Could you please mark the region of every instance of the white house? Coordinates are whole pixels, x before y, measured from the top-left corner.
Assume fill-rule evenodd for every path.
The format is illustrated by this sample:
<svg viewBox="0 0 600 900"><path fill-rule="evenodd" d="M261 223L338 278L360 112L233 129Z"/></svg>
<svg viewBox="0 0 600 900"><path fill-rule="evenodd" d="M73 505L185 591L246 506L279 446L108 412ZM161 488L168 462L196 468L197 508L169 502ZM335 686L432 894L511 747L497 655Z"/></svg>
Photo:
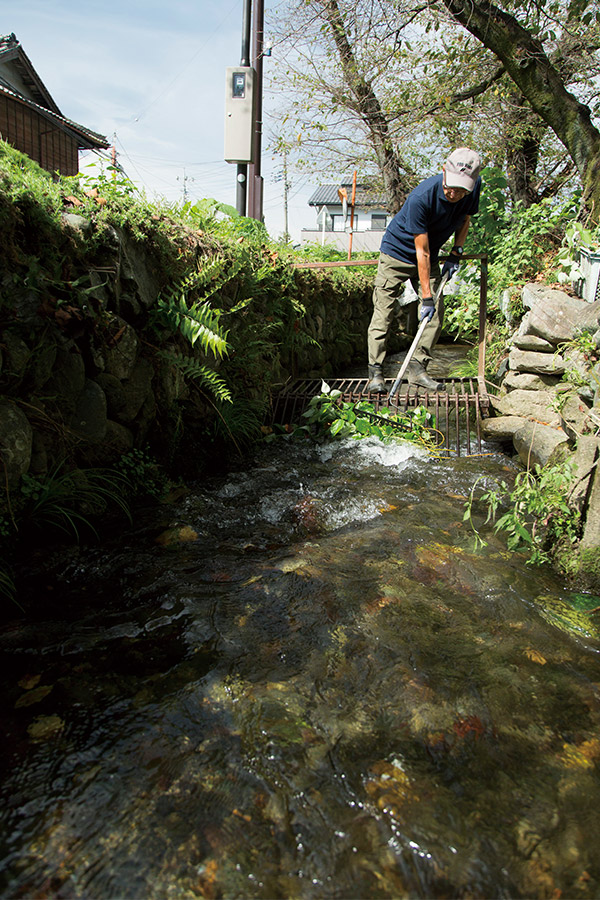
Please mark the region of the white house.
<svg viewBox="0 0 600 900"><path fill-rule="evenodd" d="M301 244L315 243L331 245L343 251L348 251L351 223L352 181L343 181L338 184L325 184L315 190L307 203L316 210L316 223L314 229L301 229ZM386 209L384 197L372 189L368 183L356 183L354 210L352 226L352 251L378 251L383 234L391 217Z"/></svg>

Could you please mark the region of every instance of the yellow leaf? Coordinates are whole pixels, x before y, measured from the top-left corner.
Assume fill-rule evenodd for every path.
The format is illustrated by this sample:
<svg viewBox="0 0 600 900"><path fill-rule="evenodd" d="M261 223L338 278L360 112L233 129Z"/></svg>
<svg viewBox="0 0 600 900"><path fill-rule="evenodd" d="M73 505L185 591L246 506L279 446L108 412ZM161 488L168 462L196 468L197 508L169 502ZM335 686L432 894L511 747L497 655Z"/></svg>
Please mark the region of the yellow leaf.
<svg viewBox="0 0 600 900"><path fill-rule="evenodd" d="M583 752L576 746L565 743L563 746L562 762L569 768L578 768L589 769L594 768L594 762Z"/></svg>
<svg viewBox="0 0 600 900"><path fill-rule="evenodd" d="M17 699L15 704L15 708L20 708L32 705L44 699L52 690L52 685L41 685L38 687L29 691Z"/></svg>
<svg viewBox="0 0 600 900"><path fill-rule="evenodd" d="M243 582L241 586L246 586L262 579L263 575L256 575L251 577L245 582Z"/></svg>
<svg viewBox="0 0 600 900"><path fill-rule="evenodd" d="M18 682L18 684L22 689L26 690L30 690L38 684L41 679L41 675L27 675Z"/></svg>
<svg viewBox="0 0 600 900"><path fill-rule="evenodd" d="M41 740L50 736L60 730L64 727L64 721L55 714L50 716L45 716L37 717L27 730L30 737L34 740Z"/></svg>
<svg viewBox="0 0 600 900"><path fill-rule="evenodd" d="M526 649L525 652L526 656L532 661L537 663L541 665L545 665L547 661L539 652L533 649Z"/></svg>

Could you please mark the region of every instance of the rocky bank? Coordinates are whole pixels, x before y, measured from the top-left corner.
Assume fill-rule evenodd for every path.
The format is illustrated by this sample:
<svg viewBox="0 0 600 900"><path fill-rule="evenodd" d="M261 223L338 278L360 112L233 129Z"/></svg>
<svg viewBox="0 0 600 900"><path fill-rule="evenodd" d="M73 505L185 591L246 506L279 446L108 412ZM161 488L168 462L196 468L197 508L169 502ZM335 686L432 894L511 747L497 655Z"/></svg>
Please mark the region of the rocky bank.
<svg viewBox="0 0 600 900"><path fill-rule="evenodd" d="M523 287L522 298L526 313L512 336L508 354L499 371L497 392L491 396L492 416L482 422L484 438L510 445L525 467L531 468L567 459L575 466L575 482L569 501L579 509L584 523L580 550L597 550L600 546L600 477L597 472L600 450L600 302L587 302L562 291L531 282Z"/></svg>

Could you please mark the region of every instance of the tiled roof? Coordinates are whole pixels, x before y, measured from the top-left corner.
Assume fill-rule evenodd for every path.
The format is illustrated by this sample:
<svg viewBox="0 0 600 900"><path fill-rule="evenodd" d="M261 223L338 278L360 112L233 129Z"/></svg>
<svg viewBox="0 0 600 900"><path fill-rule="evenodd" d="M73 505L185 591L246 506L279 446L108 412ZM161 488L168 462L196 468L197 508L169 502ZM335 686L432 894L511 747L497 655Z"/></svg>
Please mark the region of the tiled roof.
<svg viewBox="0 0 600 900"><path fill-rule="evenodd" d="M111 145L104 136L72 121L63 116L58 107L43 84L14 34L6 36L0 36L0 62L10 62L15 68L35 99L31 99L20 92L4 78L0 78L0 93L10 97L14 100L35 110L41 115L54 123L60 128L71 133L77 138L79 147L88 149L97 148L107 148Z"/></svg>
<svg viewBox="0 0 600 900"><path fill-rule="evenodd" d="M21 79L31 93L31 98L40 105L60 115L60 110L40 78L15 35L12 33L6 36L0 36L0 62L11 63ZM15 85L9 85L14 91Z"/></svg>
<svg viewBox="0 0 600 900"><path fill-rule="evenodd" d="M322 185L315 190L308 201L309 206L338 205L341 203L338 193L339 188L346 188L349 203L352 195L352 181L342 181L336 184L328 184ZM357 183L356 187L355 206L362 208L387 208L387 198L376 191L367 184L361 184Z"/></svg>

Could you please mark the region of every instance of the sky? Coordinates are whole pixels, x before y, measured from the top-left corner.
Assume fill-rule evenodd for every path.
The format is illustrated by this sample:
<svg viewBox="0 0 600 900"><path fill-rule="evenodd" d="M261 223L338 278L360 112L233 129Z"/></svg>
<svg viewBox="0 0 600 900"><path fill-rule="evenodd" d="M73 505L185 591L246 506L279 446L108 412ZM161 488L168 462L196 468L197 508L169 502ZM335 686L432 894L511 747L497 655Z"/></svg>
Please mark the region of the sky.
<svg viewBox="0 0 600 900"><path fill-rule="evenodd" d="M102 135L115 145L118 161L132 181L151 198L163 197L169 201L211 198L236 207L236 165L224 162L225 68L241 63L243 0L120 0L52 0L22 0L4 6L0 34L15 33L38 75L64 116ZM283 159L274 157L263 143L264 213L266 227L274 239L284 233L284 200L281 176ZM306 176L288 172L288 223L292 240L299 241L301 229L316 227L316 213L307 203L317 184ZM81 153L80 164L82 172L98 158L94 153ZM269 97L263 97L264 134L269 128ZM285 64L276 54L264 60L264 67Z"/></svg>

